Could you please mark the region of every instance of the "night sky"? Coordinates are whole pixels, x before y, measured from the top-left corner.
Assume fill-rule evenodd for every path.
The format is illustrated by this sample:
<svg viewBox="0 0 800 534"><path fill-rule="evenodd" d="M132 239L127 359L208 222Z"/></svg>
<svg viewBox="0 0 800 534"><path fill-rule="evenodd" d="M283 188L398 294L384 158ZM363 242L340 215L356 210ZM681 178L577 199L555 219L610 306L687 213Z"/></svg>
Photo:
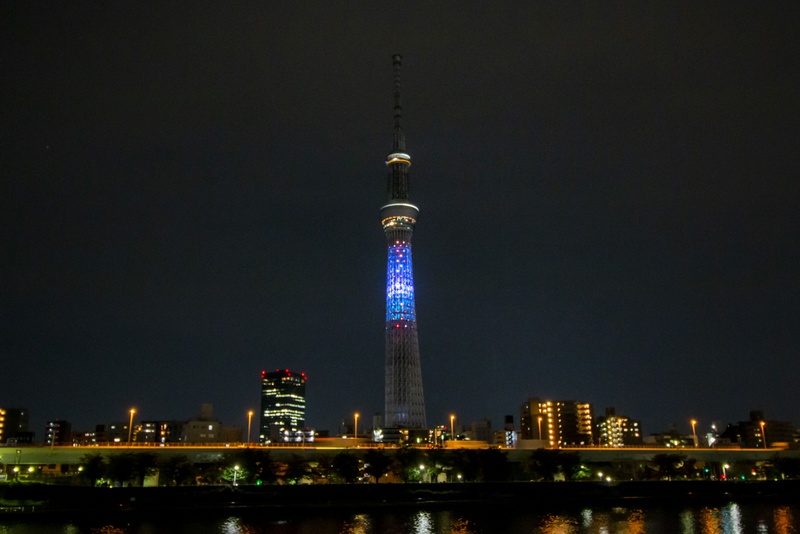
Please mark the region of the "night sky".
<svg viewBox="0 0 800 534"><path fill-rule="evenodd" d="M676 427L689 434L691 417L704 432L711 421L736 422L761 408L768 419L800 422L800 37L800 5L796 2L693 2L660 7L657 2L521 3L237 3L191 2L4 2L0 8L0 178L0 355L2 362L1 406L28 406L38 440L48 419L67 419L77 431L126 417L133 405L138 419L189 419L209 402L223 423L246 426L246 410L260 407L260 370L284 368L307 372L307 424L335 432L340 421L383 411L386 244L377 212L387 199L385 157L392 147L392 53L402 53L404 127L411 164L411 198L421 209L413 243L418 322L428 424L447 424L451 412L464 424L488 416L496 428L530 396L591 402L599 415L607 406L642 422L645 434Z"/></svg>

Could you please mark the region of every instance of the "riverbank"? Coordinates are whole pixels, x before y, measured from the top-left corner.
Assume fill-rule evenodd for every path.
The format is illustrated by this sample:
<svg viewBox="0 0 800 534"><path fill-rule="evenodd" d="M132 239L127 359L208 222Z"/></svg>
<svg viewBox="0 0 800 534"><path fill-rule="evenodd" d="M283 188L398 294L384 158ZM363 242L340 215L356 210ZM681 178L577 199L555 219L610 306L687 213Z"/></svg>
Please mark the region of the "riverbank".
<svg viewBox="0 0 800 534"><path fill-rule="evenodd" d="M99 488L26 484L0 486L0 510L2 515L92 514L119 512L180 512L201 513L205 511L240 509L293 509L306 511L316 509L366 509L383 507L436 506L562 506L633 505L657 502L699 505L720 505L730 502L800 502L800 480L755 482L665 481L603 483L599 482L529 482L438 484L380 484L265 486L207 486Z"/></svg>

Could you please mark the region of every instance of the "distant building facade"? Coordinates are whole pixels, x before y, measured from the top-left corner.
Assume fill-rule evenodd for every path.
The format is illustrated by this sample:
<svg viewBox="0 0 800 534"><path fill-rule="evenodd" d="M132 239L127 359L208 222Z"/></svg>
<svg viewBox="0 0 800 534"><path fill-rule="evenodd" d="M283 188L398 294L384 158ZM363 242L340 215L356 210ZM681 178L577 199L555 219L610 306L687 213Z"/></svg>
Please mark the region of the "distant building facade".
<svg viewBox="0 0 800 534"><path fill-rule="evenodd" d="M221 424L217 421L192 420L185 423L182 432L182 441L186 443L214 443L222 441Z"/></svg>
<svg viewBox="0 0 800 534"><path fill-rule="evenodd" d="M89 431L73 432L72 441L74 446L83 446L99 444L106 442L105 435L105 425L100 424L95 426L95 431Z"/></svg>
<svg viewBox="0 0 800 534"><path fill-rule="evenodd" d="M493 443L504 448L516 448L517 446L519 435L514 426L514 419L512 415L506 415L504 418L504 426L503 430L498 430L494 432L494 436Z"/></svg>
<svg viewBox="0 0 800 534"><path fill-rule="evenodd" d="M587 446L594 444L593 433L593 412L591 404L578 402L572 400L556 401L543 401L536 397L531 397L520 407L521 425L520 439L527 440L543 440L552 448L578 446Z"/></svg>
<svg viewBox="0 0 800 534"><path fill-rule="evenodd" d="M181 435L180 441L187 443L216 443L224 441L223 428L222 423L214 418L212 404L201 404L201 411L199 416L182 424Z"/></svg>
<svg viewBox="0 0 800 534"><path fill-rule="evenodd" d="M96 429L98 436L98 440L100 440L111 443L120 443L127 442L129 437L129 425L128 421L116 421L103 425L99 425Z"/></svg>
<svg viewBox="0 0 800 534"><path fill-rule="evenodd" d="M313 441L313 431L305 430L305 390L307 377L304 372L299 373L286 369L272 372L262 371L261 376L262 396L261 400L260 439L261 443L278 442L290 442Z"/></svg>
<svg viewBox="0 0 800 534"><path fill-rule="evenodd" d="M482 441L490 444L493 443L494 437L492 430L491 420L487 418L484 418L470 423L469 427L465 433L467 439L477 441Z"/></svg>
<svg viewBox="0 0 800 534"><path fill-rule="evenodd" d="M733 424L729 424L720 436L720 441L736 444L743 448L766 448L778 443L787 444L794 441L796 434L796 428L788 422L765 420L763 411L755 410L750 412L748 420Z"/></svg>
<svg viewBox="0 0 800 534"><path fill-rule="evenodd" d="M598 416L596 423L596 430L597 444L602 447L622 447L640 445L644 442L640 422L633 420L626 416L617 415L614 408L606 408L604 416Z"/></svg>
<svg viewBox="0 0 800 534"><path fill-rule="evenodd" d="M134 427L134 441L148 443L176 443L182 440L185 422L174 421L143 421Z"/></svg>
<svg viewBox="0 0 800 534"><path fill-rule="evenodd" d="M13 442L28 442L32 441L32 436L28 429L29 421L29 411L25 408L16 408L12 407L4 408L0 408L0 444L7 444L9 439Z"/></svg>
<svg viewBox="0 0 800 534"><path fill-rule="evenodd" d="M45 431L45 445L72 445L72 425L68 421L60 420L46 422Z"/></svg>

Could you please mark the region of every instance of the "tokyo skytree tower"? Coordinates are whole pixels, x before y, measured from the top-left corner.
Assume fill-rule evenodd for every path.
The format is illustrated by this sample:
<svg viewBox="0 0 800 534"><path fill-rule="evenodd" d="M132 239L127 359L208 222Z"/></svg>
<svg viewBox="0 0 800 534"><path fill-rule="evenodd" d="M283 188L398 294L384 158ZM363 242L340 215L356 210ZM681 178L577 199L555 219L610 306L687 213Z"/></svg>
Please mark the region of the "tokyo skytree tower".
<svg viewBox="0 0 800 534"><path fill-rule="evenodd" d="M385 359L385 428L426 429L426 419L415 308L411 240L419 209L408 200L410 157L406 151L405 140L401 125L400 79L401 55L393 55L394 83L394 123L392 151L387 157L389 202L380 209L381 224L387 239L388 253L386 288Z"/></svg>

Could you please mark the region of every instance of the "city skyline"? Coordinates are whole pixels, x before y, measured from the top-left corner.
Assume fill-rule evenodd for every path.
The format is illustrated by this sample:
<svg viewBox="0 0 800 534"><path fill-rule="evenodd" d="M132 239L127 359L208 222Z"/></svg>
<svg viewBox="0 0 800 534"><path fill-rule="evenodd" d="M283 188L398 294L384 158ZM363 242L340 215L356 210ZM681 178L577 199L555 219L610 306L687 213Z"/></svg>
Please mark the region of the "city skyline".
<svg viewBox="0 0 800 534"><path fill-rule="evenodd" d="M244 425L247 411L259 409L257 371L276 368L300 369L309 375L306 420L329 430L352 414L381 412L384 400L385 240L377 226L392 86L386 75L388 57L403 53L407 133L414 146L414 194L425 222L414 234L417 302L428 425L488 417L498 424L526 398L578 399L616 409L642 422L645 434L696 421L739 421L747 411L761 409L770 419L800 422L800 400L795 392L800 338L799 156L795 148L800 86L789 68L800 60L797 5L649 6L636 4L564 6L428 6L424 11L362 4L301 10L233 6L222 12L211 6L48 6L14 3L3 7L0 58L12 83L3 85L2 244L0 353L8 369L0 405L28 407L37 436L47 420L66 419L78 430L131 407L166 420L192 414L200 403L211 403L223 422ZM386 32L386 20L396 21L403 31Z"/></svg>

